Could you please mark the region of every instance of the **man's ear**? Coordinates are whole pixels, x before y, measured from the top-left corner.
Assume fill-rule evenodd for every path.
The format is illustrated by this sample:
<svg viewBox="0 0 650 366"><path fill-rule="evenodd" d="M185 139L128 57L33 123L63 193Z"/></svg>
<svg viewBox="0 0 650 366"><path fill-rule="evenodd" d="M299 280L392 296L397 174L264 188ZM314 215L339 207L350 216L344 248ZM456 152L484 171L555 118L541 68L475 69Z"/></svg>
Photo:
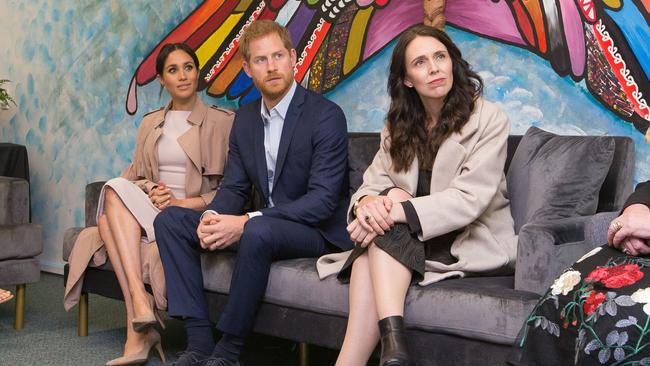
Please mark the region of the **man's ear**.
<svg viewBox="0 0 650 366"><path fill-rule="evenodd" d="M295 68L297 61L297 54L295 49L291 49L290 52L290 56L293 69L294 68Z"/></svg>
<svg viewBox="0 0 650 366"><path fill-rule="evenodd" d="M247 61L243 61L242 67L245 72L248 75L246 76L252 77L250 71L249 65Z"/></svg>

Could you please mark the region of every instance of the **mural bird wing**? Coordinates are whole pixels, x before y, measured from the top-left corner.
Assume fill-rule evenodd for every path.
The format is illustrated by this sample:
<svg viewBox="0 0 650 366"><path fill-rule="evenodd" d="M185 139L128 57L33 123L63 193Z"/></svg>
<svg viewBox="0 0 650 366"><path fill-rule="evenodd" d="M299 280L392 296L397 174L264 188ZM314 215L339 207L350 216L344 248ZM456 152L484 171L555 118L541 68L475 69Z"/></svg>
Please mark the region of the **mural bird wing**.
<svg viewBox="0 0 650 366"><path fill-rule="evenodd" d="M199 90L206 90L209 95L217 97L239 98L239 103L244 104L259 98L259 93L248 76L242 70L243 61L238 48L240 36L252 21L259 19L275 20L289 29L298 57L295 73L296 80L312 90L322 93L329 91L349 76L367 60L380 51L406 28L422 21L424 14L421 0L266 0L262 1L242 0L206 0L154 48L138 67L132 79L127 96L126 108L129 115L137 111L137 86L145 85L155 79L155 58L163 45L172 42L184 42L196 51L200 65L200 77Z"/></svg>
<svg viewBox="0 0 650 366"><path fill-rule="evenodd" d="M512 0L502 1L480 0L456 0L447 2L445 13L448 22L457 27L488 38L522 47L548 60L557 74L570 77L577 82L584 80L589 91L599 102L621 118L631 123L650 139L650 111L646 99L650 92L650 48L647 41L650 37L650 3L646 0L632 0L623 2L619 0Z"/></svg>

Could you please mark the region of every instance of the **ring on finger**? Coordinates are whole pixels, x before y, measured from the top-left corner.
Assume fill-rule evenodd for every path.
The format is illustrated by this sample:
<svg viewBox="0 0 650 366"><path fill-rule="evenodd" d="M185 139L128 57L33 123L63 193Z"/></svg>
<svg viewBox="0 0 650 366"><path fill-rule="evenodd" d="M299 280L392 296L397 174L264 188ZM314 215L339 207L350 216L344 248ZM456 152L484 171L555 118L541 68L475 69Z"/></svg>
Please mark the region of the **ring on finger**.
<svg viewBox="0 0 650 366"><path fill-rule="evenodd" d="M621 222L616 220L614 222L613 220L611 224L610 225L610 229L614 232L616 232L620 230L623 226Z"/></svg>
<svg viewBox="0 0 650 366"><path fill-rule="evenodd" d="M629 255L630 255L630 252L628 248L623 248L622 251L624 254Z"/></svg>

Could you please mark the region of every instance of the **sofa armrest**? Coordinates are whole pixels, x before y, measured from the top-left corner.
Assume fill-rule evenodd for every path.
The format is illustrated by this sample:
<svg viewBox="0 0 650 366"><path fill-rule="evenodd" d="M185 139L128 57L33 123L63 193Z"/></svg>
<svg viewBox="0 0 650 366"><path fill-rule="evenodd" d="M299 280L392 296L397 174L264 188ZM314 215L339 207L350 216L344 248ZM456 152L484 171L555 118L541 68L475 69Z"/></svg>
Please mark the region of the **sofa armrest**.
<svg viewBox="0 0 650 366"><path fill-rule="evenodd" d="M611 221L618 217L620 213L618 212L606 212L598 213L590 217L585 226L585 240L591 243L596 243L599 245L604 245L607 241L607 231Z"/></svg>
<svg viewBox="0 0 650 366"><path fill-rule="evenodd" d="M100 193L105 181L96 182L90 183L86 186L85 205L85 227L93 226L97 226L96 219L96 215Z"/></svg>
<svg viewBox="0 0 650 366"><path fill-rule="evenodd" d="M519 235L517 259L515 274L515 289L543 294L558 275L588 251L606 243L606 237L607 225L617 214L608 212L584 217L575 217L551 221L530 223L523 226L520 231Z"/></svg>

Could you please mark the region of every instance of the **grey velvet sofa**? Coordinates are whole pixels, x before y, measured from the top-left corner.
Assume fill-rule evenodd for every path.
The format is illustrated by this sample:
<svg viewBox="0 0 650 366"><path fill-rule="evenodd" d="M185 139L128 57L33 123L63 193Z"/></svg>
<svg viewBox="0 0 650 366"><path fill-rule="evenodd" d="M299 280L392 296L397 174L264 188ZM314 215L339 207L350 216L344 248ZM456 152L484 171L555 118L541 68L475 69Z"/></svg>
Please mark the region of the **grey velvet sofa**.
<svg viewBox="0 0 650 366"><path fill-rule="evenodd" d="M447 280L427 287L414 286L409 290L405 315L411 351L418 365L504 365L506 357L524 319L554 277L588 250L605 242L606 227L632 190L633 158L633 141L624 137L612 137L615 143L614 156L598 194L597 214L549 221L523 223L519 231L518 258L515 274L510 276L474 277ZM276 262L272 268L265 298L256 320L255 332L300 342L301 365L307 365L307 345L312 344L335 349L341 348L347 317L348 286L340 284L333 276L320 282L315 269L315 259L297 259ZM202 257L205 291L210 307L212 321L217 319L226 302L234 259L232 253L209 253ZM349 172L352 192L361 182L363 172L379 147L378 133L351 133L349 143ZM89 268L83 286L83 292L121 299L121 294L115 277L108 264L101 268ZM86 191L86 225L94 225L96 202L102 182L88 184ZM67 230L64 240L63 257L66 261L80 227ZM523 136L510 136L508 140L508 158L506 170ZM80 306L80 334L86 334L87 301L85 295ZM511 201L528 199L526 197L510 197ZM527 195L536 195L534 190Z"/></svg>
<svg viewBox="0 0 650 366"><path fill-rule="evenodd" d="M40 264L36 256L42 252L42 229L40 225L30 223L29 183L24 179L4 176L0 176L0 286L9 285L15 285L15 315L14 328L18 330L22 329L24 325L26 293L26 284L38 282L40 278Z"/></svg>

